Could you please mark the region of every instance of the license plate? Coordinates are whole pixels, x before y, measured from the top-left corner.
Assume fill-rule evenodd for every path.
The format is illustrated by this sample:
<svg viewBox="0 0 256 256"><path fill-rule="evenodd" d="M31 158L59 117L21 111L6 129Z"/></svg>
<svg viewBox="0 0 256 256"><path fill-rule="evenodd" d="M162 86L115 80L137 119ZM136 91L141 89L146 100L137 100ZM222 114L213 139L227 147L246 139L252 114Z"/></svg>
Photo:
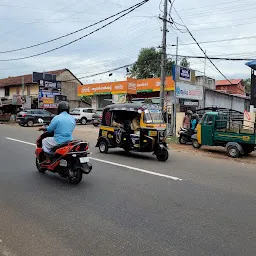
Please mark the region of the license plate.
<svg viewBox="0 0 256 256"><path fill-rule="evenodd" d="M79 159L81 161L79 162L83 164L89 162L89 157L83 157Z"/></svg>
<svg viewBox="0 0 256 256"><path fill-rule="evenodd" d="M157 131L149 131L149 136L157 136Z"/></svg>
<svg viewBox="0 0 256 256"><path fill-rule="evenodd" d="M63 167L67 167L67 161L63 159L61 161L60 159L60 164L59 165Z"/></svg>

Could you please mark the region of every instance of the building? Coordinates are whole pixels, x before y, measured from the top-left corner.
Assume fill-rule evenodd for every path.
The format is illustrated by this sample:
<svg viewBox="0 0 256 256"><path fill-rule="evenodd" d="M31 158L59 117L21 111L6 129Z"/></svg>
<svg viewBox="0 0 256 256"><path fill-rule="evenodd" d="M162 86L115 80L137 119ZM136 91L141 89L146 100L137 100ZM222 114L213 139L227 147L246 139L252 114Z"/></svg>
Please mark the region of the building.
<svg viewBox="0 0 256 256"><path fill-rule="evenodd" d="M38 105L39 84L32 81L32 71L31 74L5 78L0 80L0 99L4 100L12 100L18 95L31 96L32 100L32 107L37 109ZM78 78L68 69L60 69L62 70L48 71L44 73L49 74L56 75L56 80L61 82L61 94L66 95L70 104L71 108L83 106L88 106L82 100L81 102L81 97L77 96L77 87L82 84ZM22 86L24 82L24 87Z"/></svg>
<svg viewBox="0 0 256 256"><path fill-rule="evenodd" d="M214 90L216 89L215 80L215 79L205 76L196 76L196 85L205 86L203 87L208 88Z"/></svg>
<svg viewBox="0 0 256 256"><path fill-rule="evenodd" d="M231 109L242 112L245 110L249 111L250 101L249 97L247 97L240 95L232 95L222 91L207 89L209 88L205 88L204 93L204 99L200 101L199 106L199 108L214 107L224 108Z"/></svg>
<svg viewBox="0 0 256 256"><path fill-rule="evenodd" d="M237 95L241 95L245 96L246 95L245 91L245 87L242 79L231 79L230 81L226 80L217 80L216 83L216 90L228 93L229 94ZM231 82L232 84L229 83Z"/></svg>

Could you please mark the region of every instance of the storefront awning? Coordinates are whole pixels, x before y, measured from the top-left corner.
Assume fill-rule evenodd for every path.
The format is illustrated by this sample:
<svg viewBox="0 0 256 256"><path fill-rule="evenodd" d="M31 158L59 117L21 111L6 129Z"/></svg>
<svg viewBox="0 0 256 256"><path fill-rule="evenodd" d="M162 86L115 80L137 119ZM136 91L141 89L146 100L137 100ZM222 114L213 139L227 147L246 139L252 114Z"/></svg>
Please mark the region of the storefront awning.
<svg viewBox="0 0 256 256"><path fill-rule="evenodd" d="M245 65L246 65L251 68L251 69L256 70L256 60L252 61L250 61L245 63Z"/></svg>

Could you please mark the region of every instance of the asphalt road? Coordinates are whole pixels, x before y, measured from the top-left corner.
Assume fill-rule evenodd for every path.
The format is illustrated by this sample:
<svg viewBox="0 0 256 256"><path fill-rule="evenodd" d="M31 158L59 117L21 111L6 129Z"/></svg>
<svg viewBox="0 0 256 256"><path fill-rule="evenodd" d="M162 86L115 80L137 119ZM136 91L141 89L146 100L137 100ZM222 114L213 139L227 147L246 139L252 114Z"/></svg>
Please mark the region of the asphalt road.
<svg viewBox="0 0 256 256"><path fill-rule="evenodd" d="M32 129L0 125L0 250L0 255L9 256L62 256L93 255L97 256L120 255L234 255L256 255L256 171L254 165L246 165L225 160L197 157L187 154L170 152L169 162L161 163L149 154L126 154L121 150L114 150L103 156L93 146L94 140L89 133L87 139L91 142L93 171L90 175L84 177L83 182L78 186L71 186L64 179L49 173L43 175L37 172L35 165L34 146L20 141L34 143L39 133Z"/></svg>

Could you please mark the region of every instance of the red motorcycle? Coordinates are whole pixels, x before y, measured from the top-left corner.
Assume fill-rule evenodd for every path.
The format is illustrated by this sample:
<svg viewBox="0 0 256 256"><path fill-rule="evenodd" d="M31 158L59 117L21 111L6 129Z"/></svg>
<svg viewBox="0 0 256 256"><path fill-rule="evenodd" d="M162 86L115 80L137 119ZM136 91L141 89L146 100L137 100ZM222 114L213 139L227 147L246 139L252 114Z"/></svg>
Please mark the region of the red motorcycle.
<svg viewBox="0 0 256 256"><path fill-rule="evenodd" d="M83 174L88 174L91 172L92 168L88 155L89 155L89 147L88 143L80 140L74 140L57 146L52 149L53 154L50 157L50 161L46 161L46 156L42 148L42 140L47 137L53 137L53 133L45 132L36 140L36 148L35 152L36 156L36 165L39 172L44 173L48 171L59 174L62 177L68 179L70 184L77 184L81 182Z"/></svg>

